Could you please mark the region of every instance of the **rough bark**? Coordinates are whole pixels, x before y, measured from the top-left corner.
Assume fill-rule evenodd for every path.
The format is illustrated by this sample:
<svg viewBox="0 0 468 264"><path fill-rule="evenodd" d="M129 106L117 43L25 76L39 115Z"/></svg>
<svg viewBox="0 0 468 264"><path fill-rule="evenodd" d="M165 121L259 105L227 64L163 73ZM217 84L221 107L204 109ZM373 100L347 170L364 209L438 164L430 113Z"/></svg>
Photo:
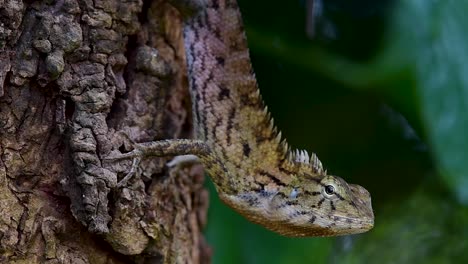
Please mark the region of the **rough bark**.
<svg viewBox="0 0 468 264"><path fill-rule="evenodd" d="M176 10L164 1L72 0L52 0L36 1L0 0L0 263L204 263L209 261L209 252L200 230L205 223L208 197L203 187L203 171L200 165L169 169L165 166L166 158L144 160L137 177L133 177L124 188L116 188L117 183L128 172L131 161L117 162L103 162L104 157L132 149L127 137L137 142L165 138L190 138L191 127L181 32L181 20Z"/></svg>

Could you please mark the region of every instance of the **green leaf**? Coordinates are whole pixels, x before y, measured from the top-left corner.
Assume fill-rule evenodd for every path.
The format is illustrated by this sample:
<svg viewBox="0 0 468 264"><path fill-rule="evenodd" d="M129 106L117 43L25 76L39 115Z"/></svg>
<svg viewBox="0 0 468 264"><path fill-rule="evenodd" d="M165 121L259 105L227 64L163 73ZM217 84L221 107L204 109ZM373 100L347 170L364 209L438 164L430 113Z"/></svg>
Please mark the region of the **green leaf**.
<svg viewBox="0 0 468 264"><path fill-rule="evenodd" d="M403 1L401 9L408 12L402 12L401 20L405 25L410 34L419 35L418 42L412 47L416 55L416 74L418 81L418 91L421 104L421 112L423 123L442 177L461 202L468 205L468 50L466 44L468 40L468 21L466 13L468 9L468 2L451 0L441 1L435 1L414 0L412 1ZM422 22L415 25L414 20Z"/></svg>

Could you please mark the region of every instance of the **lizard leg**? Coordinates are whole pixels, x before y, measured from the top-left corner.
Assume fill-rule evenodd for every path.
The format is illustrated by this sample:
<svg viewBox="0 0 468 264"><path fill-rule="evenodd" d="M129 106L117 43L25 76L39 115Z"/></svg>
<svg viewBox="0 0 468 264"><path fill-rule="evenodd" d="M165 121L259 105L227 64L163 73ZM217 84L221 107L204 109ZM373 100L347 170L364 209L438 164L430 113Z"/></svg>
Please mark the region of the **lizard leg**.
<svg viewBox="0 0 468 264"><path fill-rule="evenodd" d="M132 167L127 175L118 183L117 187L123 186L135 173L142 158L147 157L154 156L158 157L169 156L188 155L189 154L203 157L209 155L209 149L205 142L200 140L180 139L172 139L170 140L165 140L140 143L134 143L134 150L114 157L108 157L104 159L107 161L116 161L128 159L133 159ZM191 161L195 160L192 156ZM180 163L178 160L175 164Z"/></svg>

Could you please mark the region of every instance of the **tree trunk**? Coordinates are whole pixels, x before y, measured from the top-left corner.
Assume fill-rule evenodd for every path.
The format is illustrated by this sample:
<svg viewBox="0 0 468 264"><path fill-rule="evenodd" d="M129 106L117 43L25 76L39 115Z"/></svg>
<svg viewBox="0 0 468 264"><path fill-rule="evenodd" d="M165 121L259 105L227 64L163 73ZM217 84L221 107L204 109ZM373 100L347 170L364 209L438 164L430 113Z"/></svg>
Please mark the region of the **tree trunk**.
<svg viewBox="0 0 468 264"><path fill-rule="evenodd" d="M165 166L168 159L158 158L144 160L135 176L123 187L118 188L117 184L129 170L132 161L104 162L104 157L131 150L130 139L139 142L165 138L187 138L191 136L190 102L188 98L181 30L181 19L177 11L164 1L72 0L50 0L36 1L0 0L0 263L209 263L209 250L200 231L206 220L208 196L203 187L203 168L199 165L170 169Z"/></svg>

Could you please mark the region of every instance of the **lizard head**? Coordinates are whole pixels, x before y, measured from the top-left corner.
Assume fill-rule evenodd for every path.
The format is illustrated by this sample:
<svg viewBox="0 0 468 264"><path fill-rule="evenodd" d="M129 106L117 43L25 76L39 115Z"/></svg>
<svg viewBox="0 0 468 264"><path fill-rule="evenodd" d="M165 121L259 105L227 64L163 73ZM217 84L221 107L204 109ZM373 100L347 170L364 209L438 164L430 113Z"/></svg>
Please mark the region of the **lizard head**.
<svg viewBox="0 0 468 264"><path fill-rule="evenodd" d="M339 177L328 175L324 175L320 177L305 176L300 185L302 187L293 189L298 195L288 196L289 204L294 198L297 199L296 206L288 209L308 216L308 219L301 217L291 220L292 224L297 226L300 229L304 228L305 233L313 234L317 236L326 236L343 235L361 233L370 230L374 224L374 217L371 202L371 198L369 192L364 188L358 185L353 184L349 184Z"/></svg>
<svg viewBox="0 0 468 264"><path fill-rule="evenodd" d="M292 237L349 235L366 232L374 226L374 218L369 191L360 186L346 183L341 177L326 175L316 175L302 175L289 184L275 190L266 190L259 192L249 192L233 195L224 195L220 193L221 199L230 206L250 220L282 235Z"/></svg>

